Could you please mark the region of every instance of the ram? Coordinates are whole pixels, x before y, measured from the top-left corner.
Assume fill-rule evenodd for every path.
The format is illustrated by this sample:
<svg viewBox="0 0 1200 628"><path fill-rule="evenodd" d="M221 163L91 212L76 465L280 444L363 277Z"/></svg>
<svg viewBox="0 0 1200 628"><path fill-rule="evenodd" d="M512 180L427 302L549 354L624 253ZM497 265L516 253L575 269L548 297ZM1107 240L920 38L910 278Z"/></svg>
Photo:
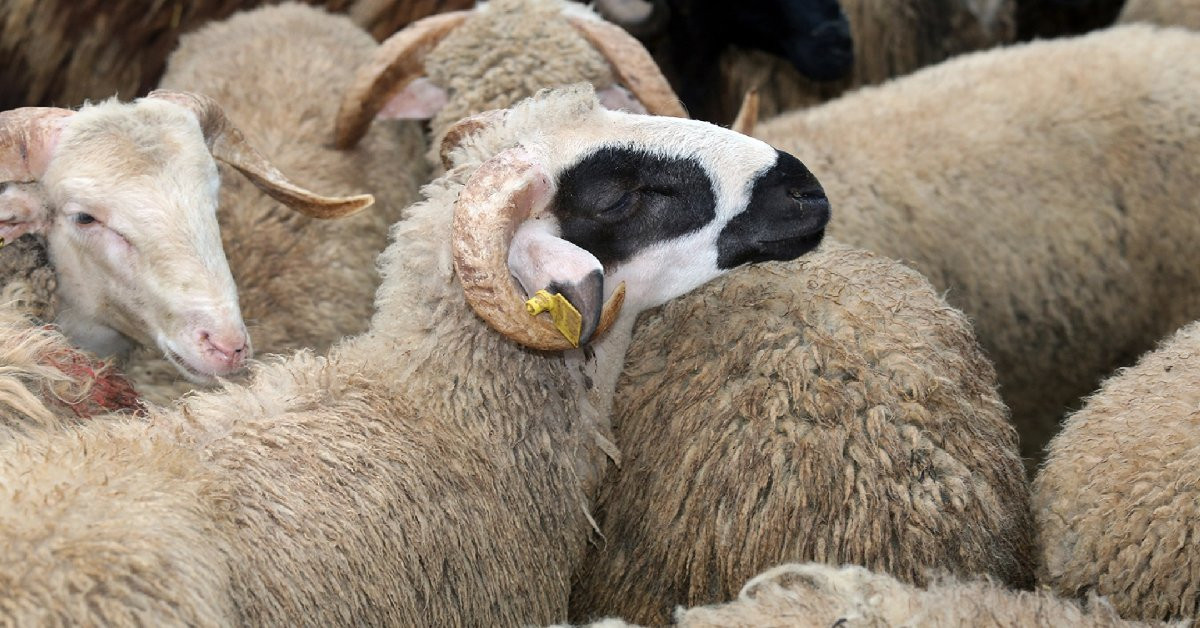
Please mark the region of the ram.
<svg viewBox="0 0 1200 628"><path fill-rule="evenodd" d="M499 0L472 11L449 13L420 21L379 46L347 18L302 5L288 4L249 11L186 36L170 60L162 86L200 90L217 98L239 126L285 168L328 190L370 190L379 202L374 211L334 222L295 218L277 202L249 186L227 186L222 192L221 233L254 343L260 353L285 353L304 347L322 354L339 338L366 330L379 280L373 261L386 245L387 229L416 197L417 186L432 177L424 156L429 145L421 124L412 121L371 123L394 89L389 117L403 117L393 108L407 102L406 116L433 115L433 147L438 145L448 126L463 116L514 103L539 89L590 80L618 95L612 75L621 74L668 106L676 101L651 61L637 56L638 43L582 7L557 0ZM143 396L164 403L191 389L159 357L139 355L128 368ZM563 16L564 10L587 33L598 33L601 49L618 49L611 63ZM416 80L422 68L450 89L438 89L430 79ZM493 48L518 53L507 57L486 51ZM343 151L329 146L335 139Z"/></svg>
<svg viewBox="0 0 1200 628"><path fill-rule="evenodd" d="M57 282L57 323L74 343L101 356L118 355L137 343L162 353L174 368L193 381L206 382L240 368L252 352L239 309L236 289L220 242L216 214L219 183L216 160L228 162L255 184L300 211L327 217L360 210L373 202L369 195L339 198L319 197L291 183L251 146L211 100L196 94L162 91L128 104L111 100L78 109L26 108L0 113L0 238L10 242L29 232L44 237Z"/></svg>
<svg viewBox="0 0 1200 628"><path fill-rule="evenodd" d="M393 229L370 330L336 345L325 358L303 353L258 368L251 383L188 396L176 408L154 408L145 424L97 422L76 433L13 441L0 452L0 606L18 624L49 616L67 623L228 623L229 598L239 624L311 623L316 625L525 624L565 620L570 579L587 543L590 502L612 447L607 415L637 314L744 263L797 257L819 244L830 211L819 184L801 163L761 142L706 123L604 110L587 86L543 94L510 110L467 121L447 147L448 170ZM544 289L561 325L530 315L524 302ZM117 507L94 497L99 485L120 487L121 505L143 496L153 509ZM79 471L65 478L56 461L66 459ZM184 596L188 606L165 603Z"/></svg>
<svg viewBox="0 0 1200 628"><path fill-rule="evenodd" d="M968 55L809 110L784 114L763 124L755 135L798 156L819 175L839 213L830 234L846 243L910 263L971 318L984 350L995 364L1002 393L1018 429L1023 457L1036 461L1064 413L1115 368L1153 346L1163 335L1200 315L1200 286L1191 257L1200 226L1192 217L1199 211L1200 151L1200 63L1200 33L1134 24L1070 39L1048 40Z"/></svg>

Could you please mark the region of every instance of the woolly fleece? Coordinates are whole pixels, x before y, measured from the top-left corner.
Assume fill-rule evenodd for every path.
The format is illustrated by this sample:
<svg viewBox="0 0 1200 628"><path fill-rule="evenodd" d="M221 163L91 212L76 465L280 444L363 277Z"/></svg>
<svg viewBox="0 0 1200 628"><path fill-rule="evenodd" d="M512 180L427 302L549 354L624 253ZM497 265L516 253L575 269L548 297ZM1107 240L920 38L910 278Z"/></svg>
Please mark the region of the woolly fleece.
<svg viewBox="0 0 1200 628"><path fill-rule="evenodd" d="M781 116L762 125L756 135L802 160L823 183L836 213L829 234L841 241L910 263L971 319L983 347L996 366L1001 391L1017 426L1024 458L1037 459L1064 413L1118 366L1129 363L1171 330L1200 316L1200 276L1195 272L1200 210L1200 159L1200 33L1138 25L1110 29L1078 38L1043 41L960 57L877 88L866 88L826 105Z"/></svg>
<svg viewBox="0 0 1200 628"><path fill-rule="evenodd" d="M921 584L932 568L963 575L988 574L1018 587L1031 585L1033 550L1027 486L1012 426L996 389L994 371L979 349L966 318L944 302L918 273L890 260L828 241L819 252L792 262L764 264L738 270L641 318L617 392L613 426L625 460L607 476L596 507L602 534L589 551L571 602L575 621L610 615L641 623L665 624L673 606L712 603L731 598L746 579L769 566L792 560L863 564Z"/></svg>

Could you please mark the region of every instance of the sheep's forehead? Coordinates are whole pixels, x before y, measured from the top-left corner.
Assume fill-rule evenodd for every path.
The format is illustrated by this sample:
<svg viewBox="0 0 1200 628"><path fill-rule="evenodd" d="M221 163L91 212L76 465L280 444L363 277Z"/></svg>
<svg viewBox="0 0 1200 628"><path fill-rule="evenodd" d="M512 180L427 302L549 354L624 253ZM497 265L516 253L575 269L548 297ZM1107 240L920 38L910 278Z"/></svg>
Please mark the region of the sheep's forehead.
<svg viewBox="0 0 1200 628"><path fill-rule="evenodd" d="M776 149L761 141L705 122L667 117L639 115L596 109L579 122L544 129L544 134L537 143L550 172L560 174L599 149L615 147L649 154L671 160L679 159L695 161L705 172L711 181L719 203L718 211L736 209L720 201L741 201L758 175L776 162Z"/></svg>
<svg viewBox="0 0 1200 628"><path fill-rule="evenodd" d="M185 109L167 102L145 99L134 104L108 102L85 108L78 112L64 131L44 179L47 188L59 204L68 200L106 200L113 204L130 197L144 197L156 204L198 204L210 210L215 202L218 180L215 162L208 150L196 119Z"/></svg>

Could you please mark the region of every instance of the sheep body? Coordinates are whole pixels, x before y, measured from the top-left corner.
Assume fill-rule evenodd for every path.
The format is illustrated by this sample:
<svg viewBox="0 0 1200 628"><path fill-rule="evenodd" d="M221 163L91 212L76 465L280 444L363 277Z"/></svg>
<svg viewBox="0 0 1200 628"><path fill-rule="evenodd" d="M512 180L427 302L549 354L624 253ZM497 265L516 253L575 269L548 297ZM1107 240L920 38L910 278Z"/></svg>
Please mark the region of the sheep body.
<svg viewBox="0 0 1200 628"><path fill-rule="evenodd" d="M768 566L791 560L864 564L910 582L923 582L931 568L963 575L988 574L1019 587L1031 584L1033 548L1027 486L1013 430L995 387L995 376L962 314L947 306L922 276L894 261L830 242L817 253L797 261L744 268L642 317L616 397L613 426L625 459L604 481L597 504L602 536L590 550L573 593L572 617L578 620L610 614L641 623L662 624L675 604L695 605L729 599L746 579Z"/></svg>
<svg viewBox="0 0 1200 628"><path fill-rule="evenodd" d="M1148 22L1166 26L1182 26L1193 29L1200 30L1200 3L1195 0L1126 0L1117 21L1119 23Z"/></svg>
<svg viewBox="0 0 1200 628"><path fill-rule="evenodd" d="M1154 344L1164 333L1200 315L1192 244L1200 235L1195 184L1200 178L1200 125L1196 125L1200 88L1200 34L1136 24L1071 39L1042 41L964 56L879 87L865 89L814 109L782 115L762 125L756 135L798 156L820 176L838 213L830 234L848 243L910 263L971 318L982 345L996 366L1000 387L1018 430L1024 457L1036 460L1063 412L1107 373Z"/></svg>
<svg viewBox="0 0 1200 628"><path fill-rule="evenodd" d="M1200 612L1200 552L1191 540L1196 521L1200 519L1200 455L1195 446L1195 433L1200 421L1200 392L1195 385L1200 373L1200 324L1192 322L1133 365L1114 374L1088 399L1086 405L1067 419L1061 432L1050 442L1046 460L1034 483L1034 510L1041 553L1038 579L1062 595L1077 595L1088 590L1107 597L1123 617L1154 620L1197 616Z"/></svg>
<svg viewBox="0 0 1200 628"><path fill-rule="evenodd" d="M373 262L386 245L387 229L417 195L417 185L428 176L422 156L426 146L420 127L412 122L376 124L355 150L338 152L329 146L339 95L350 78L350 71L364 63L377 44L347 18L294 3L248 11L185 36L171 57L161 85L198 90L217 100L246 136L283 171L318 187L341 193L369 190L376 196L376 206L354 216L330 221L298 216L223 165L218 215L222 241L238 291L242 313L258 353L286 353L303 347L322 352L341 337L364 331L371 314L373 294L380 281ZM145 397L164 404L195 386L177 377L169 363L150 349L136 354L126 367Z"/></svg>
<svg viewBox="0 0 1200 628"><path fill-rule="evenodd" d="M729 222L738 202L748 205L747 184L728 170L755 177L776 152L765 144L702 123L603 111L590 91L577 89L528 101L463 141L447 174L424 188L425 196L392 231L392 242L380 259L383 277L369 331L341 342L324 358L305 352L259 367L252 381L186 397L174 408L154 408L144 423L95 423L84 428L87 441L72 435L45 435L0 446L0 502L43 500L59 494L76 521L110 521L110 507L81 488L118 482L132 494L186 502L144 513L130 507L124 524L152 531L155 543L128 558L150 553L148 573L169 570L171 591L104 589L104 581L128 577L122 559L89 590L117 609L131 603L164 616L143 618L148 624L172 621L181 613L174 605L143 603L139 595L172 597L182 591L209 610L186 621L200 623L343 625L541 624L565 618L571 572L582 558L589 528L588 506L606 455L608 408L637 310L654 299L631 288L622 315L589 352L536 353L497 334L468 305L458 264L457 200L470 195L493 197L509 183L489 178L467 186L484 167L523 151L545 158L549 173L559 174L600 146L638 146L688 155L710 173L724 223L708 225L714 233ZM25 556L27 548L52 545L76 532L47 525L54 511L0 509L0 585L48 568L73 576L93 569L88 555ZM74 623L98 622L96 604L79 604L78 590L40 576L0 590L0 605L20 624L47 608L67 614ZM47 481L24 470L51 456L85 456L92 467L72 479ZM149 455L160 448L182 451L169 459L194 471L166 474ZM212 526L194 561L187 557L192 531ZM195 478L193 488L171 486L176 477ZM223 616L226 598L234 600L232 623ZM120 460L129 439L144 445ZM658 255L673 248L662 240L649 250ZM171 566L151 558L171 554ZM169 517L168 525L155 526L154 517ZM496 237L483 229L469 237ZM195 573L170 567L196 565Z"/></svg>

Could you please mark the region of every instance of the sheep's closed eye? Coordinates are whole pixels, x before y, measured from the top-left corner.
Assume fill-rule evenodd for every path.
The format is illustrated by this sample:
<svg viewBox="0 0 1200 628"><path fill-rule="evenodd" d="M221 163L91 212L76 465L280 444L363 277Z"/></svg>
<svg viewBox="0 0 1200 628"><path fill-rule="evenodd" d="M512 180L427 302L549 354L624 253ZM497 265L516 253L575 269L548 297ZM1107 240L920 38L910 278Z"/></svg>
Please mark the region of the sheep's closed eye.
<svg viewBox="0 0 1200 628"><path fill-rule="evenodd" d="M606 208L600 211L600 216L607 219L616 219L623 216L634 207L638 194L638 190L631 190L626 192L615 202Z"/></svg>

